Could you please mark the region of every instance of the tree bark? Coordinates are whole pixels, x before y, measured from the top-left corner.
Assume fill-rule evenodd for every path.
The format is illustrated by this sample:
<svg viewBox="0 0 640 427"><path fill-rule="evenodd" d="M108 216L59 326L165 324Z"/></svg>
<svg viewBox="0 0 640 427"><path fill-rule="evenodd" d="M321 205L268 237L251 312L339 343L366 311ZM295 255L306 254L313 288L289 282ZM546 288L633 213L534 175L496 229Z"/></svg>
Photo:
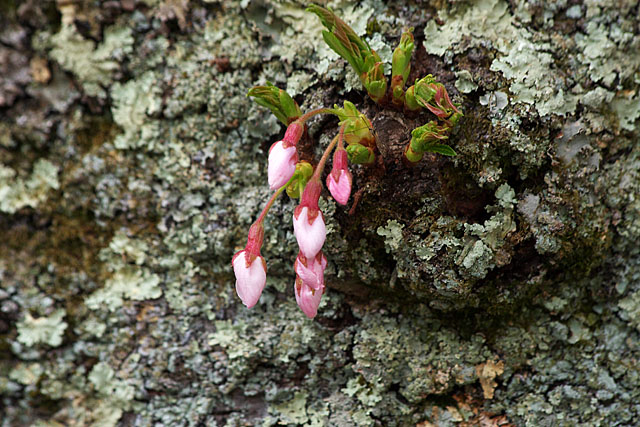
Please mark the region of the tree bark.
<svg viewBox="0 0 640 427"><path fill-rule="evenodd" d="M637 2L521 2L498 0L439 2L332 1L328 5L388 62L403 30L413 26L416 42L409 82L432 73L465 113L448 140L458 156L428 155L411 167L402 158L413 129L435 118L428 113L408 113L370 101L352 69L323 43L320 21L297 1L131 0L85 3L0 0L0 405L1 425L305 425L309 426L554 425L632 425L640 416L640 250L640 147L640 27ZM350 101L371 120L377 139L377 162L372 166L351 166L355 187L347 207L339 206L325 190L319 203L328 227L326 290L316 318L310 321L295 305L293 263L298 252L290 222L297 200L281 197L267 216L262 253L268 264L268 283L258 304L249 311L236 296L231 260L268 198L266 160L270 145L283 137L284 128L271 113L245 96L249 88L268 81L288 91L305 111ZM308 135L300 149L315 160L339 129L338 120L325 115L309 121Z"/></svg>

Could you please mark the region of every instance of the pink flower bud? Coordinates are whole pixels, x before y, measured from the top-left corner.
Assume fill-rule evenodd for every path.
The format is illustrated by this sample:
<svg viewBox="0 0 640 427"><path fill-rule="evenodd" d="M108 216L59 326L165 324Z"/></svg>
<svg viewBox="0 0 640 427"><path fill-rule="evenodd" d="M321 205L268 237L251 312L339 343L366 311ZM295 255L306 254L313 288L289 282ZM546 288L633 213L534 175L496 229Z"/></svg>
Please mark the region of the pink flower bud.
<svg viewBox="0 0 640 427"><path fill-rule="evenodd" d="M236 291L238 295L247 308L251 308L257 303L266 284L266 263L263 257L259 255L252 258L251 254L246 249L240 251L233 256L232 263L236 280Z"/></svg>
<svg viewBox="0 0 640 427"><path fill-rule="evenodd" d="M300 250L305 257L309 259L314 258L320 251L326 238L326 226L321 212L317 209L312 209L306 206L299 205L295 210L293 218L294 231Z"/></svg>
<svg viewBox="0 0 640 427"><path fill-rule="evenodd" d="M289 144L284 141L278 141L271 146L268 159L268 180L270 189L274 190L279 188L286 184L293 175L295 171L295 166L298 160L295 146Z"/></svg>
<svg viewBox="0 0 640 427"><path fill-rule="evenodd" d="M346 205L350 195L352 186L352 175L348 169L347 162L347 152L343 149L338 148L334 153L332 170L327 177L327 186L332 196L339 204Z"/></svg>
<svg viewBox="0 0 640 427"><path fill-rule="evenodd" d="M303 134L304 128L304 124L294 121L288 126L284 136L283 141L291 145L295 146L298 142Z"/></svg>
<svg viewBox="0 0 640 427"><path fill-rule="evenodd" d="M298 305L308 318L312 319L316 316L322 295L324 292L324 288L316 290L304 284L300 278L297 278L295 284L295 291L296 301Z"/></svg>
<svg viewBox="0 0 640 427"><path fill-rule="evenodd" d="M308 259L300 252L295 262L294 267L296 274L306 286L316 290L321 290L324 286L324 273L327 263L326 258L320 250L317 256L311 259Z"/></svg>
<svg viewBox="0 0 640 427"><path fill-rule="evenodd" d="M349 171L345 170L339 171L339 176L338 180L335 180L334 175L330 174L327 178L327 186L332 196L338 203L345 206L349 198L351 192L352 182L352 177Z"/></svg>

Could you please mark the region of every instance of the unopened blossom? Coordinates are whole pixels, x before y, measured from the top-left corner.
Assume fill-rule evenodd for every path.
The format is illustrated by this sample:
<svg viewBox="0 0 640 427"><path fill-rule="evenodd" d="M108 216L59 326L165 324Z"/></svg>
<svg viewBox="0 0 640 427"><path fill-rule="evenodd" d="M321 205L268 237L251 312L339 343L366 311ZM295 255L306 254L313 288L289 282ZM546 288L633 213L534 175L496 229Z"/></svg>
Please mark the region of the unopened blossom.
<svg viewBox="0 0 640 427"><path fill-rule="evenodd" d="M298 158L295 146L290 144L283 140L281 140L272 145L269 152L268 163L268 180L270 189L275 190L285 185L293 175L295 171L295 166L297 162Z"/></svg>
<svg viewBox="0 0 640 427"><path fill-rule="evenodd" d="M294 265L294 269L298 278L300 278L305 285L313 289L320 290L324 287L324 271L327 264L327 259L321 251L314 258L308 259L300 251Z"/></svg>
<svg viewBox="0 0 640 427"><path fill-rule="evenodd" d="M324 291L324 287L316 290L304 284L302 280L298 277L295 283L295 293L296 301L298 305L308 318L312 319L317 315L317 311Z"/></svg>
<svg viewBox="0 0 640 427"><path fill-rule="evenodd" d="M234 271L236 279L236 291L243 303L247 308L251 308L257 303L266 284L266 262L262 256L256 256L253 261L249 261L250 256L245 249L235 254L232 261Z"/></svg>
<svg viewBox="0 0 640 427"><path fill-rule="evenodd" d="M261 220L251 226L249 230L249 234L246 247L234 255L232 259L232 264L236 280L236 292L244 304L249 308L253 307L259 299L266 283L266 263L264 259L260 254L260 250L263 242L264 230Z"/></svg>
<svg viewBox="0 0 640 427"><path fill-rule="evenodd" d="M332 170L327 177L326 184L333 198L341 205L346 205L350 195L352 187L352 175L348 169L348 165L347 152L343 149L339 147L334 153Z"/></svg>
<svg viewBox="0 0 640 427"><path fill-rule="evenodd" d="M320 251L326 238L326 228L322 213L318 207L318 201L321 190L321 185L318 179L311 179L307 184L301 198L301 203L296 207L293 217L294 232L301 252L308 259L314 258Z"/></svg>
<svg viewBox="0 0 640 427"><path fill-rule="evenodd" d="M295 121L288 125L283 140L290 145L296 145L300 139L304 131L304 124L298 121Z"/></svg>

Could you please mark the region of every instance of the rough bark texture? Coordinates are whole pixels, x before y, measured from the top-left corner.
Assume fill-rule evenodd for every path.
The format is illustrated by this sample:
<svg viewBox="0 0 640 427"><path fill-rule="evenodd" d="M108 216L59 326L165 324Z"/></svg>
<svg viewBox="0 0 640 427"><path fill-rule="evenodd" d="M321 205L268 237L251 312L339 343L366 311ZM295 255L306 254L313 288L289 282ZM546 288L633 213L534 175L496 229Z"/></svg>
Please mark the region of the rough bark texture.
<svg viewBox="0 0 640 427"><path fill-rule="evenodd" d="M413 127L428 120L427 115L409 117L369 101L351 69L324 45L318 20L295 0L144 0L53 2L0 0L0 425L191 425L424 426L437 425L631 425L640 418L640 22L637 1L411 1L405 5L377 0L327 2L388 61L403 28L414 26L417 44L410 80L432 72L466 113L450 140L458 157L429 156L411 169L399 157ZM351 100L373 120L385 169L354 168L355 183L360 199L351 215L327 196L320 202L330 229L326 245L328 290L315 321L309 321L295 305L292 266L297 250L290 226L295 201L281 199L269 215L263 253L268 263L268 284L258 306L248 311L235 295L230 258L245 242L247 230L269 196L266 180L266 152L285 131L272 115L245 96L250 87L268 80L288 90L305 110ZM322 147L337 131L336 119L318 118L311 121L310 134Z"/></svg>

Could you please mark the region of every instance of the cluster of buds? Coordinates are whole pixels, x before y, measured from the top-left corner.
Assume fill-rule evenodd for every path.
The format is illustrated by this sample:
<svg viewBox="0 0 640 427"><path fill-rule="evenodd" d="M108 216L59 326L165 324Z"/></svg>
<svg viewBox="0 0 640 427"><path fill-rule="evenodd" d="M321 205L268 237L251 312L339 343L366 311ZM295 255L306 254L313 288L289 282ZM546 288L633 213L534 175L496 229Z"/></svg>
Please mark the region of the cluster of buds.
<svg viewBox="0 0 640 427"><path fill-rule="evenodd" d="M325 288L324 271L327 265L327 260L322 251L326 236L325 222L318 203L322 190L321 176L329 156L333 150L333 166L326 179L326 185L334 199L340 204L345 205L350 197L352 185L352 176L348 166L349 160L353 163L372 163L375 157L375 140L370 121L356 109L353 104L346 102L344 108L320 109L300 115L298 107L286 109L282 104L293 100L284 92L272 85L254 87L248 94L254 96L260 105L268 106L288 126L283 139L273 144L270 149L268 159L268 185L275 192L250 230L246 247L234 255L232 263L236 279L236 292L248 309L256 304L266 284L266 262L260 254L264 232L264 218L278 196L285 190L290 197L301 199L293 214L294 233L300 250L293 266L296 276L294 291L297 304L310 319L315 317ZM297 144L305 133L305 121L315 114L327 113L337 115L340 120L340 132L329 145L315 168L307 161L298 161Z"/></svg>
<svg viewBox="0 0 640 427"><path fill-rule="evenodd" d="M430 111L439 119L445 121L448 126L452 127L463 115L456 105L453 104L443 84L437 82L433 76L429 74L421 79L416 80L415 84L407 89L405 97L405 105L409 110L414 111L424 108Z"/></svg>
<svg viewBox="0 0 640 427"><path fill-rule="evenodd" d="M390 98L392 105L410 112L425 109L434 114L443 124L438 126L432 122L426 123L430 137L417 140L414 134L425 135L425 130L414 129L411 142L405 149L405 157L411 162L418 162L426 151L451 156L456 155L455 150L440 141L448 138L450 132L462 115L458 107L453 104L444 86L436 81L431 74L416 80L415 84L404 90L411 68L411 56L415 45L412 27L403 33L392 57L392 71L389 95L387 92L387 82L379 56L343 21L328 9L314 5L306 9L317 15L327 30L323 31L323 38L328 45L351 65L358 75L371 98L378 104L387 104Z"/></svg>
<svg viewBox="0 0 640 427"><path fill-rule="evenodd" d="M437 82L430 74L420 79L416 80L415 84L407 89L405 96L405 108L411 111L416 111L422 108L426 109L435 115L439 120L441 124L431 121L424 125L413 130L411 140L405 151L405 157L411 162L416 162L420 160L425 152L432 152L455 157L455 151L449 146L441 142L447 139L454 126L463 115L459 109L451 100L443 84Z"/></svg>
<svg viewBox="0 0 640 427"><path fill-rule="evenodd" d="M376 135L369 119L358 111L353 103L345 101L343 107L321 108L304 114L289 94L271 84L253 87L248 93L260 105L268 108L287 127L284 137L271 146L268 157L268 181L270 189L275 191L257 220L250 228L246 247L234 255L232 264L236 278L236 292L248 309L256 304L266 284L266 261L260 254L264 233L264 218L278 196L285 191L292 198L301 198L294 212L293 220L294 233L300 250L294 262L295 280L294 291L297 304L309 318L315 317L325 288L324 272L328 262L322 250L326 237L326 226L318 201L323 188L321 178L328 157L333 151L333 168L326 178L326 186L337 203L345 205L351 194L353 178L348 164L373 164L377 155ZM457 105L453 104L444 86L429 75L418 80L405 91L405 87L411 70L411 57L414 47L413 29L404 32L393 54L391 83L389 89L380 56L343 21L329 10L313 4L307 10L317 15L326 29L322 34L326 43L353 67L371 98L378 104L389 104L408 113L425 109L436 116L437 121L433 120L413 130L410 141L405 150L405 158L411 162L418 162L427 151L450 156L456 155L455 151L444 143L462 114ZM317 165L298 159L298 143L306 134L306 120L317 114L333 114L339 118L340 131L327 147Z"/></svg>
<svg viewBox="0 0 640 427"><path fill-rule="evenodd" d="M344 101L344 107L340 108L335 104L332 113L338 116L341 125L344 125L344 141L347 145L346 152L351 163L358 164L371 164L375 161L376 139L372 125L368 118L357 110L354 104L348 101Z"/></svg>

